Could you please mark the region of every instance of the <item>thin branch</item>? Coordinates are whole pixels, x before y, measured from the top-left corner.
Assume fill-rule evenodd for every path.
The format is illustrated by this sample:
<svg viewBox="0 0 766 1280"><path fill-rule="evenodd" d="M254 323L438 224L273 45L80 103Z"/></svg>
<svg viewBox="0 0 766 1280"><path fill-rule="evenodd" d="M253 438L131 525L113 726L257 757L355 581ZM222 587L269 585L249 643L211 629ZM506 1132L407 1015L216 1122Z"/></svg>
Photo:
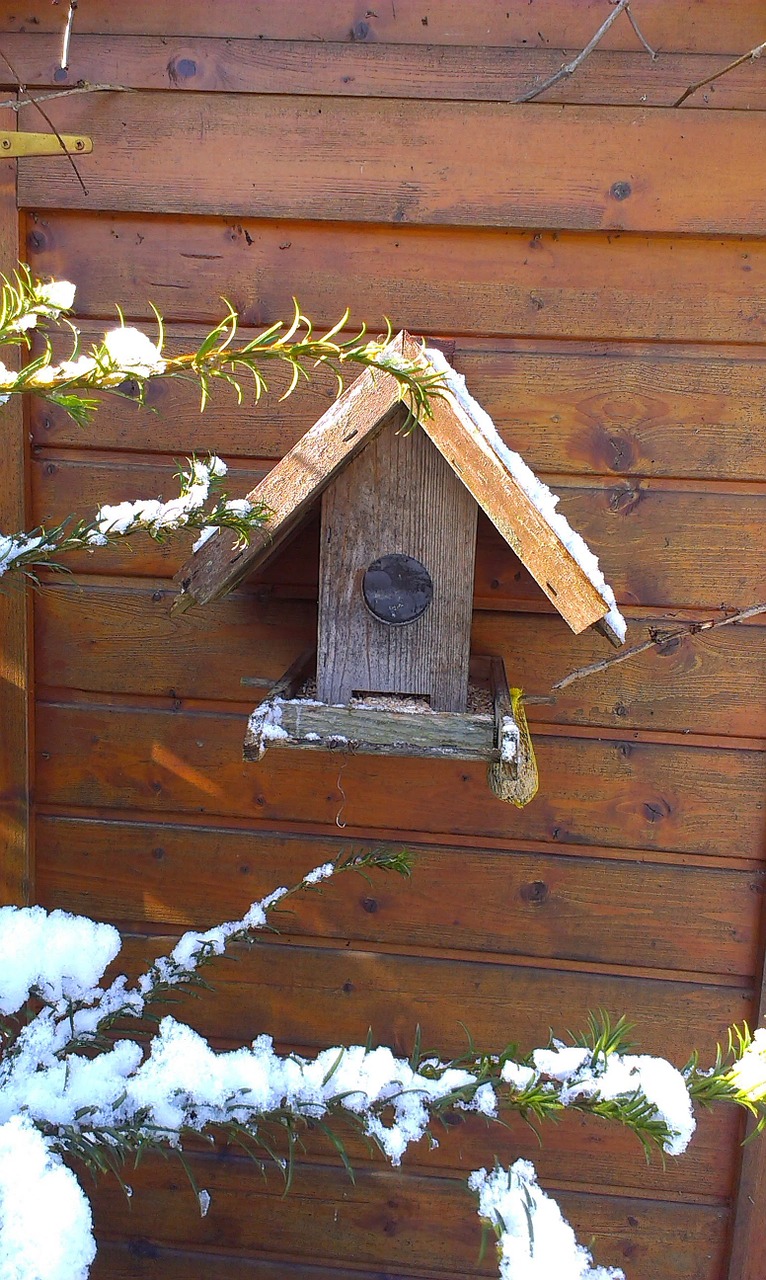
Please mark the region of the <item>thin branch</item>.
<svg viewBox="0 0 766 1280"><path fill-rule="evenodd" d="M61 135L52 120L36 98L32 95L27 86L23 84L17 72L4 52L0 48L0 55L16 81L20 92L26 93L29 101L34 104L56 137L64 154L68 160L84 193L88 195L87 189L72 157L68 151Z"/></svg>
<svg viewBox="0 0 766 1280"><path fill-rule="evenodd" d="M66 23L63 35L60 61L60 65L63 70L68 70L69 49L74 17L75 12L78 6L78 0L70 0Z"/></svg>
<svg viewBox="0 0 766 1280"><path fill-rule="evenodd" d="M689 86L677 101L671 104L675 107L679 107L693 94L699 89L719 79L729 72L746 62L758 60L766 50L766 40L748 52L740 56L715 73Z"/></svg>
<svg viewBox="0 0 766 1280"><path fill-rule="evenodd" d="M692 622L672 630L658 631L649 639L612 658L602 660L570 673L551 686L552 690L561 690L576 681L601 672L613 666L626 661L656 646L662 645L678 637L695 636L701 632L735 624L755 616L766 613L766 603L759 603L722 618L698 622Z"/></svg>
<svg viewBox="0 0 766 1280"><path fill-rule="evenodd" d="M533 100L562 80L574 74L598 44L622 12L629 9L630 0L619 0L609 15L585 47L571 62L563 64L559 70L541 84L515 100L519 103L525 103Z"/></svg>
<svg viewBox="0 0 766 1280"><path fill-rule="evenodd" d="M626 9L627 16L637 37L654 62L658 56L658 53L649 43L643 34L633 14L632 9L628 6Z"/></svg>
<svg viewBox="0 0 766 1280"><path fill-rule="evenodd" d="M126 86L102 83L96 84L83 83L67 89L53 91L43 94L39 94L35 98L29 97L20 100L16 98L0 101L0 108L9 108L18 113L22 107L31 105L36 106L41 102L73 95L104 91L117 92L136 92Z"/></svg>

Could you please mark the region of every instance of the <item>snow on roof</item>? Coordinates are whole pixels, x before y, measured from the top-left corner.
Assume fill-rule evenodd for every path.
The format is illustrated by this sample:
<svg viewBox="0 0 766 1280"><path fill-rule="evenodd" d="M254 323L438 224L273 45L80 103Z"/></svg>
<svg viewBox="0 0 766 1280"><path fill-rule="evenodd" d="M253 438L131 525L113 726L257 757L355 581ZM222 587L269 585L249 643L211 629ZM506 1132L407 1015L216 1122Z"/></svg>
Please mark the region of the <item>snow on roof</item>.
<svg viewBox="0 0 766 1280"><path fill-rule="evenodd" d="M484 437L510 474L582 570L609 608L604 621L622 643L626 634L626 623L617 606L613 589L606 581L600 568L598 559L581 536L569 524L565 517L556 509L559 499L534 473L519 454L508 447L502 439L491 417L467 390L465 378L453 368L441 351L427 347L425 354L431 364L442 374L450 391Z"/></svg>

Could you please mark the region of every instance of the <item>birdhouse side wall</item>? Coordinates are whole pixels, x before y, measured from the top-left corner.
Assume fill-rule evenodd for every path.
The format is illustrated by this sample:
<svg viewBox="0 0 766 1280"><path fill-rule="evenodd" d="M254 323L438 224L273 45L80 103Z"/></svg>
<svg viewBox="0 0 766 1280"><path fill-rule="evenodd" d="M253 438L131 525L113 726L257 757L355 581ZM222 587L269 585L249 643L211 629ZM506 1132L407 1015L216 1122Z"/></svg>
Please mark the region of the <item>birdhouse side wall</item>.
<svg viewBox="0 0 766 1280"><path fill-rule="evenodd" d="M326 703L346 703L356 691L427 696L434 711L464 711L466 707L476 538L477 504L420 428L404 434L399 421L386 427L325 491L322 502L317 673L317 698ZM366 605L362 590L365 571L379 558L393 553L412 557L427 569L433 585L433 598L423 614L414 621L398 625L378 620Z"/></svg>

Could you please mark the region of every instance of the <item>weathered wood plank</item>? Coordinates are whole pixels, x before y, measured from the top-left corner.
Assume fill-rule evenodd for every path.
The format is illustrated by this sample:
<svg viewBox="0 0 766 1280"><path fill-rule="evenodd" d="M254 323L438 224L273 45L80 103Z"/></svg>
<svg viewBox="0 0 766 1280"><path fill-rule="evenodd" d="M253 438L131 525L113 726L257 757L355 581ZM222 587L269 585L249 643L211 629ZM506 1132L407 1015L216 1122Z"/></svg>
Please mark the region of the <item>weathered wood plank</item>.
<svg viewBox="0 0 766 1280"><path fill-rule="evenodd" d="M343 468L323 494L320 536L317 671L317 698L326 703L347 703L356 691L426 696L434 712L466 712L477 517L478 507L456 472L417 425L408 435L402 434L406 414L402 410L353 462ZM407 626L388 625L373 615L362 596L364 573L381 555L403 554L417 561L429 574L432 596L424 612ZM448 426L454 436L461 428L452 414ZM415 355L415 343L407 339L406 354Z"/></svg>
<svg viewBox="0 0 766 1280"><path fill-rule="evenodd" d="M148 302L153 300L168 321L208 321L221 315L221 295L233 299L245 325L265 324L291 315L293 293L316 324L334 324L347 304L354 319L379 332L384 314L413 333L558 337L568 342L557 354L569 352L571 339L757 343L766 333L766 243L761 239L654 236L457 227L375 226L266 219L249 208L242 219L40 210L30 217L25 250L36 271L77 281L79 315L111 316L118 300L128 315L155 323ZM578 387L576 404L587 411L586 386L593 398L609 377L609 358L652 360L661 376L640 384L647 414L667 394L684 392L674 366L679 354L698 371L688 393L716 390L721 353L737 367L746 360L764 361L763 350L751 345L724 353L651 347L637 352L618 344L612 352L597 349L592 375ZM634 386L617 384L605 404L630 395ZM544 389L527 386L519 408ZM708 421L708 402L698 406L698 418ZM726 399L714 400L717 413L725 411ZM523 344L509 347L515 357L524 352ZM502 372L511 377L512 359ZM715 361L709 374L703 362Z"/></svg>
<svg viewBox="0 0 766 1280"><path fill-rule="evenodd" d="M80 581L49 577L34 599L36 661L42 685L92 692L256 702L316 636L316 614L312 601L276 599L265 586L235 593L179 620L169 614L175 592L171 582L160 579L106 579L90 577ZM665 644L560 691L552 705L529 704L526 711L531 723L595 725L752 737L766 737L766 673L763 654L764 620L756 618L746 625L725 628ZM471 650L504 656L512 683L536 697L547 696L556 680L604 656L603 639L590 631L575 639L554 614L475 612ZM659 614L643 617L634 612L627 618L634 644L653 628L676 627L681 619ZM264 684L243 689L241 677L259 678Z"/></svg>
<svg viewBox="0 0 766 1280"><path fill-rule="evenodd" d="M268 747L327 751L345 747L356 752L407 757L445 757L489 761L500 756L494 745L494 722L490 715L473 715L455 712L429 712L426 707L422 713L385 709L379 705L369 709L362 705L347 706L324 705L296 700L279 705L279 725L287 734L287 740L265 741L259 726L249 726L245 741L244 754L246 760L259 761Z"/></svg>
<svg viewBox="0 0 766 1280"><path fill-rule="evenodd" d="M766 1242L761 1227L763 1209L766 1202L766 1154L759 1143L754 1120L748 1117L746 1134L751 1140L741 1148L741 1160L737 1189L733 1207L732 1239L727 1280L759 1280L766 1266ZM752 1027L762 1027L766 1018L766 959L764 955L764 913L762 908L759 963L760 981L756 970L756 1009Z"/></svg>
<svg viewBox="0 0 766 1280"><path fill-rule="evenodd" d="M576 858L538 852L422 847L414 850L415 873L409 882L377 875L369 885L354 876L340 877L324 895L307 897L283 927L293 936L332 938L509 956L517 955L689 972L750 975L755 971L763 873L661 865L648 860L609 860L581 853ZM249 900L265 896L277 882L291 883L358 840L233 830L41 816L37 825L39 901L44 905L105 919L185 926L193 919L200 928L239 916Z"/></svg>
<svg viewBox="0 0 766 1280"><path fill-rule="evenodd" d="M518 450L537 472L706 479L713 475L734 480L766 480L766 446L757 426L766 367L762 350L614 346L608 350L588 344L525 342L466 342L458 344L454 364L467 378L469 388L491 415L507 443ZM178 447L179 423L183 424L183 447L202 452L213 443L228 460L244 455L268 459L283 455L331 404L335 385L318 371L309 387L302 386L286 402L277 401L282 385L278 378L267 404L235 406L227 395L214 398L202 416L196 390L182 383L161 381L150 385L147 398L151 409L131 406L126 400L104 399L98 418L98 447L169 452ZM33 397L30 406L32 435L37 447L82 447L93 440L60 412ZM202 329L189 329L187 351L202 338Z"/></svg>
<svg viewBox="0 0 766 1280"><path fill-rule="evenodd" d="M479 1051L498 1052L513 1039L524 1052L548 1040L549 1030L585 1027L589 1010L602 1008L615 1017L629 1010L644 1052L662 1054L682 1066L695 1045L715 1057L715 1044L733 1021L751 1015L752 990L684 981L668 981L501 963L475 963L359 950L264 942L238 956L236 963L224 962L206 970L206 979L214 989L184 1006L184 1016L203 1033L231 1043L244 1043L267 1030L279 1043L317 1048L338 1043L363 1043L371 1026L374 1043L387 1043L398 1053L409 1054L419 1024L424 1044L437 1045L441 1053L464 1053L466 1024ZM131 972L174 945L174 939L153 936L126 940L119 966Z"/></svg>
<svg viewBox="0 0 766 1280"><path fill-rule="evenodd" d="M135 1193L130 1203L115 1180L103 1180L94 1195L96 1223L130 1236L136 1233L160 1245L226 1246L247 1257L260 1255L266 1241L270 1253L321 1263L334 1259L343 1264L375 1266L383 1252L387 1268L432 1276L496 1275L497 1263L490 1249L479 1264L481 1228L463 1179L430 1178L399 1172L359 1170L353 1187L342 1170L315 1165L299 1169L291 1195L284 1196L281 1176L270 1169L265 1186L251 1162L233 1157L195 1157L195 1179L211 1193L210 1211L202 1220L195 1196L183 1173L170 1169L164 1161L148 1160L131 1180ZM722 1262L728 1216L726 1209L563 1192L558 1199L580 1237L589 1241L598 1262L630 1262L632 1280L656 1280L663 1267L692 1280L717 1280Z"/></svg>
<svg viewBox="0 0 766 1280"><path fill-rule="evenodd" d="M270 0L254 0L244 10L239 0L220 0L213 9L205 0L186 0L182 11L170 0L143 1L124 8L106 0L91 0L78 17L77 33L105 35L146 34L189 37L197 35L260 39L310 39L320 41L383 41L393 43L477 45L508 47L561 47L573 52L586 44L604 19L601 0L581 0L576 6L565 0L548 0L543 13L531 6L498 6L495 0L473 0L469 6L458 0L442 0L424 15L421 4L408 0L372 11L353 0L302 0L300 8L276 5ZM690 10L667 5L663 0L635 0L636 17L655 46L665 51L740 53L762 40L762 8L758 0L743 0L734 7L725 0L708 0ZM61 15L52 11L45 0L29 0L22 10L5 18L6 30L61 33ZM626 20L613 24L602 45L607 49L637 50L637 39Z"/></svg>
<svg viewBox="0 0 766 1280"><path fill-rule="evenodd" d="M255 204L260 217L451 225L759 235L766 231L762 198L766 161L761 159L759 115L745 112L678 112L641 108L413 102L399 99L347 99L267 95L249 98L247 130L243 131L241 97L227 94L178 94L164 120L163 148L155 147L157 95L139 91L130 94L65 97L49 104L50 116L61 133L87 132L95 141L92 155L77 158L87 196L66 162L31 158L19 164L19 200L22 207L115 208L123 210L251 216ZM311 182L307 182L303 141L311 135Z"/></svg>
<svg viewBox="0 0 766 1280"><path fill-rule="evenodd" d="M182 1242L175 1248L138 1238L133 1234L122 1240L107 1239L100 1230L97 1257L89 1273L94 1280L171 1280L220 1280L223 1275L229 1280L380 1280L380 1272L349 1270L330 1265L313 1265L305 1261L271 1260L186 1248ZM408 1280L404 1273L387 1271L387 1280ZM212 1248L224 1248L221 1243Z"/></svg>
<svg viewBox="0 0 766 1280"><path fill-rule="evenodd" d="M766 565L761 550L761 530L766 520L766 488L758 485L731 485L653 480L578 480L544 473L543 477L561 497L561 511L599 556L603 570L620 603L661 609L682 606L716 610L722 603L742 608L766 597ZM174 493L174 464L169 458L135 458L128 454L69 450L60 452L38 451L32 469L34 521L60 519L69 514L93 512L99 503ZM479 518L474 602L478 608L502 609L519 600L543 603L543 594L486 518ZM72 555L66 563L79 572L117 573L127 576L171 576L189 555L182 537L162 546L136 537L129 552L124 548ZM268 581L287 585L297 594L316 598L318 554L315 531L308 529L265 572ZM267 464L232 465L227 485L232 496L243 496L259 478ZM179 453L185 452L179 422L175 421Z"/></svg>
<svg viewBox="0 0 766 1280"><path fill-rule="evenodd" d="M264 824L272 819L328 824L333 831L339 816L351 826L389 830L422 830L544 839L626 848L705 852L722 856L759 856L762 848L766 753L639 742L582 738L575 747L567 737L537 734L536 747L542 788L534 803L518 814L488 796L484 769L479 765L316 754L267 753L260 765L243 765L241 755L246 716L194 711L178 701L175 711L40 703L38 709L39 800L48 804L246 816ZM341 766L343 793L336 786Z"/></svg>
<svg viewBox="0 0 766 1280"><path fill-rule="evenodd" d="M30 765L30 699L32 680L30 641L30 609L26 583L22 575L11 573L3 582L0 591L0 829L2 836L2 855L0 859L0 902L20 904L28 900L32 891L33 863L29 810L31 786ZM22 402L17 396L0 411L0 430L4 479L0 491L0 531L10 535L27 528L26 495L29 455ZM19 225L16 201L16 161L1 160L0 167L0 269L9 271L19 257ZM0 110L0 123L5 130L16 129L16 113ZM14 352L5 352L9 365L13 366Z"/></svg>
<svg viewBox="0 0 766 1280"><path fill-rule="evenodd" d="M237 536L224 529L212 538L180 569L177 578L179 593L173 609L180 613L195 604L203 604L222 595L271 558L276 550L301 526L313 504L346 464L350 463L390 421L401 418L399 386L393 376L365 371L306 433L297 444L247 495L252 504L269 512L263 529L254 531L245 547ZM401 351L401 336L390 344L393 353Z"/></svg>
<svg viewBox="0 0 766 1280"><path fill-rule="evenodd" d="M512 548L544 593L574 632L579 633L604 616L609 609L605 599L496 452L482 430L451 392L446 391L432 402L430 416L422 419L422 429L454 469L502 538Z"/></svg>
<svg viewBox="0 0 766 1280"><path fill-rule="evenodd" d="M72 43L67 73L60 66L61 36L21 32L3 32L7 54L25 84L56 88L101 83L146 89L412 98L511 102L552 75L571 55L564 49L391 43L360 41L226 39L197 36L104 36L79 33ZM688 86L710 76L731 62L727 55L669 54L650 60L643 51L615 51L596 49L576 75L565 79L545 93L543 101L670 107ZM687 108L765 109L766 87L755 63L749 63L689 99Z"/></svg>

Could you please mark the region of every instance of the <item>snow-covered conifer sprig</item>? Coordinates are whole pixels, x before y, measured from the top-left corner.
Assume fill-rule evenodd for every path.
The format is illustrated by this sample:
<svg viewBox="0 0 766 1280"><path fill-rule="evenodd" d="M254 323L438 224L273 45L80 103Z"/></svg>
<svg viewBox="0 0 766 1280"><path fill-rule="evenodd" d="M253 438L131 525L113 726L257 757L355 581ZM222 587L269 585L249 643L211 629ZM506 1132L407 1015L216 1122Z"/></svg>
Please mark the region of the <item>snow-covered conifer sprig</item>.
<svg viewBox="0 0 766 1280"><path fill-rule="evenodd" d="M102 987L103 972L119 951L120 937L112 926L37 908L0 908L0 1012L13 1019L30 993L38 1000L37 1010L3 1050L0 1066L0 1256L9 1243L23 1257L13 1276L25 1280L84 1280L95 1252L86 1197L61 1157L72 1156L97 1173L112 1170L122 1179L127 1163L154 1149L182 1153L186 1138L221 1133L240 1142L256 1160L274 1159L289 1181L302 1129L311 1125L327 1135L349 1172L350 1166L337 1125L352 1123L397 1166L410 1145L430 1135L431 1120L454 1108L497 1119L507 1108L542 1119L568 1107L621 1122L674 1155L684 1150L694 1130L689 1081L664 1059L625 1054L627 1025L594 1016L580 1044L557 1041L523 1056L511 1047L499 1055L474 1053L445 1060L416 1046L409 1060L368 1044L326 1049L312 1059L275 1052L270 1036L259 1036L249 1047L216 1053L199 1034L170 1016L162 1019L153 1041L106 1036L116 1019L139 1018L164 995L199 981L199 968L236 942L250 941L291 894L319 888L341 871L383 869L409 872L407 854L373 849L321 864L291 888L279 888L251 906L240 919L186 935L132 985L122 976ZM594 1280L618 1280L620 1272L593 1268L553 1204L536 1186L533 1168L517 1164L495 1184L484 1170L472 1175L483 1215L497 1229L503 1280L550 1280L551 1274ZM716 1076L727 1084L726 1100L742 1104L765 1093L766 1031L733 1033L729 1046L744 1050L735 1063L723 1051L707 1076L694 1066L694 1088L704 1077L711 1101L718 1097L708 1082ZM38 1181L56 1201L61 1240L48 1250L44 1268L29 1231ZM548 1234L571 1269L552 1271ZM20 1159L27 1171L24 1196L17 1193ZM199 1192L201 1209L210 1205L210 1193ZM514 1270L522 1258L528 1270Z"/></svg>
<svg viewBox="0 0 766 1280"><path fill-rule="evenodd" d="M28 267L21 265L12 280L0 276L0 343L30 345L30 330L65 324L74 341L68 359L56 362L50 340L43 334L43 352L16 372L0 363L0 404L11 395L30 391L65 410L80 425L86 424L99 404L92 392L121 392L121 387L129 381L139 402L144 402L148 382L158 377L184 377L198 383L203 411L215 383L230 386L241 403L246 380L257 403L268 388L264 368L273 361L288 367L289 383L281 398L288 397L301 379L309 380L311 369L326 365L336 376L338 392L342 390L345 370L355 366L380 370L396 378L411 419L430 416L430 397L439 394L444 384L442 375L420 359L385 351L394 334L389 321L383 337L370 339L364 324L352 338L340 337L349 321L349 310L326 332L319 335L294 298L290 322L277 321L254 337L238 341L239 315L225 298L226 313L194 350L172 355L164 351L164 326L160 313L152 306L157 324L157 341L128 324L118 307L119 325L84 351L77 327L66 317L74 302L75 286L66 281L44 282L33 277Z"/></svg>
<svg viewBox="0 0 766 1280"><path fill-rule="evenodd" d="M10 279L0 275L0 344L30 346L29 332L41 325L56 323L73 307L76 286L67 281L43 281L34 277L26 264L20 264Z"/></svg>
<svg viewBox="0 0 766 1280"><path fill-rule="evenodd" d="M726 1043L717 1045L715 1064L710 1068L701 1068L699 1062L699 1053L695 1051L683 1070L689 1093L694 1101L706 1107L722 1102L730 1102L747 1110L755 1118L754 1134L760 1134L766 1127L766 1028L758 1028L753 1033L747 1024L734 1025L728 1029Z"/></svg>
<svg viewBox="0 0 766 1280"><path fill-rule="evenodd" d="M268 510L241 498L232 499L220 488L227 469L226 464L214 454L205 459L194 457L187 459L187 468L178 468L179 495L168 500L151 498L102 505L91 520L67 520L56 526L8 536L0 534L0 577L11 569L29 572L43 566L61 568L61 559L72 552L116 545L140 532L146 534L155 541L162 542L175 532L184 528L201 531L198 544L220 528L233 529L245 543L254 529L261 527L268 518Z"/></svg>

